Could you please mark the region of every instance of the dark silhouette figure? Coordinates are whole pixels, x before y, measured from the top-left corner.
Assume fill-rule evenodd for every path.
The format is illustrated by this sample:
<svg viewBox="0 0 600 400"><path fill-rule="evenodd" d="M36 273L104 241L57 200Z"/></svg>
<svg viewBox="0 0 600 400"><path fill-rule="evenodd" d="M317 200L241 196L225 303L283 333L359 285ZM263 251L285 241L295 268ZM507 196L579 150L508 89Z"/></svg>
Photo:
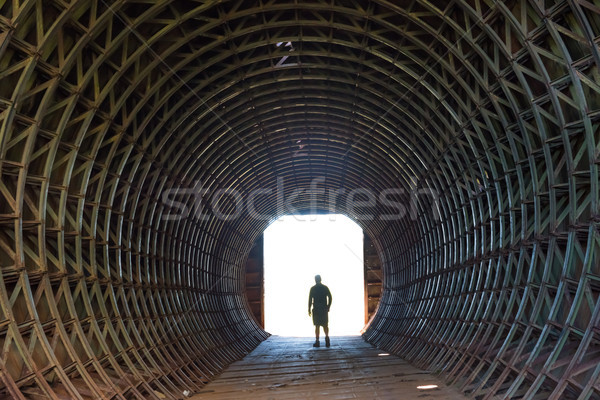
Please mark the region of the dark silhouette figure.
<svg viewBox="0 0 600 400"><path fill-rule="evenodd" d="M328 335L329 331L328 326L328 314L332 301L332 296L328 287L322 284L320 275L316 275L315 280L316 284L310 289L308 305L308 315L311 316L311 305L312 307L312 313L313 323L315 326L315 332L316 340L313 346L316 347L320 347L319 336L321 326L322 326L326 337L325 336L326 347L330 347L330 340Z"/></svg>

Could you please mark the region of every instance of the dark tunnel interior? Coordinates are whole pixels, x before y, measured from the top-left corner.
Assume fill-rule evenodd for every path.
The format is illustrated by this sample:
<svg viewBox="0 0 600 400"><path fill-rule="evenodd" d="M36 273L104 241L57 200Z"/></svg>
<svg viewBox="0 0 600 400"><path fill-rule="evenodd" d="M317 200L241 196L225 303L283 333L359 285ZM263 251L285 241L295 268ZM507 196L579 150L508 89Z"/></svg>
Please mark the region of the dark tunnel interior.
<svg viewBox="0 0 600 400"><path fill-rule="evenodd" d="M369 342L435 374L473 398L600 399L600 222L598 169L600 165L600 2L596 0L364 0L238 0L232 1L148 0L0 0L0 398L142 399L181 398L184 391L198 392L215 374L256 347L267 335L255 321L244 292L245 267L251 248L271 221L291 211L343 213L356 221L372 241L383 271L383 288L378 310L363 336Z"/></svg>

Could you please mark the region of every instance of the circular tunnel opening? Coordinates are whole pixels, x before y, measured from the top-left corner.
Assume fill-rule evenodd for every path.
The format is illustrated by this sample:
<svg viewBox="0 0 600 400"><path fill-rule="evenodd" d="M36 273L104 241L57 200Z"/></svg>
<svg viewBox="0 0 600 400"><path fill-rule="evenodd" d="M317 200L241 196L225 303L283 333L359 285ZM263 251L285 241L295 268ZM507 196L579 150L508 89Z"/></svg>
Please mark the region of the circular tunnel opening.
<svg viewBox="0 0 600 400"><path fill-rule="evenodd" d="M270 333L282 336L314 336L314 328L307 310L307 301L310 289L315 283L315 276L319 275L335 300L328 314L328 327L332 336L349 335L358 335L365 325L367 293L365 272L363 231L359 225L343 215L329 214L316 215L290 215L279 218L264 231L264 276L265 330Z"/></svg>
<svg viewBox="0 0 600 400"><path fill-rule="evenodd" d="M272 223L255 241L245 263L245 285L244 290L249 307L257 323L268 332L278 334L285 330L287 334L295 336L305 334L311 325L302 320L305 293L300 290L299 279L304 281L305 285L311 286L315 275L324 267L333 273L328 275L343 284L346 280L346 264L351 264L354 284L351 289L342 287L345 296L335 301L342 304L341 320L355 319L355 323L350 326L345 321L335 335L363 333L376 313L381 296L384 277L380 258L372 239L363 233L362 228L353 222L342 225L336 222L341 218L344 223L350 221L345 215L327 214L284 215ZM295 328L286 325L284 330L279 328L280 323L273 324L271 329L265 325L265 314L269 313L264 288L270 284L277 291L280 280L293 282L296 287L294 304L297 309L284 318L271 317L277 320L290 319ZM278 301L289 302L288 296L271 295L271 309L278 308ZM280 229L271 229L270 240L265 241L264 235L277 222L285 226ZM265 253L270 253L269 267L265 267ZM306 223L299 224L301 231L294 229L294 221ZM265 275L265 269L272 269L271 278ZM290 273L302 276L292 279ZM363 304L358 304L359 297L364 299ZM363 321L359 323L359 315L364 315ZM351 232L343 231L348 224ZM313 235L321 235L319 241ZM295 268L304 272L294 272ZM351 308L347 300L354 304ZM360 265L360 271L356 268Z"/></svg>
<svg viewBox="0 0 600 400"><path fill-rule="evenodd" d="M600 122L600 15L597 4L587 1L481 0L432 1L254 1L190 2L24 0L0 3L0 393L15 398L180 398L198 391L231 362L244 356L268 336L255 319L245 293L246 262L254 244L272 219L296 211L342 212L358 222L377 251L386 278L377 311L363 336L366 341L433 372L474 398L599 398L600 212L599 208Z"/></svg>

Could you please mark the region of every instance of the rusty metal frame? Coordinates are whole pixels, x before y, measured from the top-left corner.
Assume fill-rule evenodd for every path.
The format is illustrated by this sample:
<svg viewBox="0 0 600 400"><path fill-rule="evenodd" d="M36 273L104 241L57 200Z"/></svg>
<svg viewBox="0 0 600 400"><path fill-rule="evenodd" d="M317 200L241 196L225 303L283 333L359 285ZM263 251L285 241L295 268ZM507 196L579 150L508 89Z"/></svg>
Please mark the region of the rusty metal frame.
<svg viewBox="0 0 600 400"><path fill-rule="evenodd" d="M181 398L184 390L197 391L229 362L244 355L267 336L252 318L243 294L243 266L253 243L269 222L243 217L230 224L217 219L168 221L161 217L170 210L162 201L164 190L201 184L208 189L231 188L246 194L256 188L274 188L281 177L288 191L309 185L313 178L325 176L325 189L434 188L437 203L420 198L418 216L398 221L359 221L383 261L384 288L379 309L364 337L371 342L436 372L475 398L592 398L600 396L599 373L600 212L599 208L600 122L600 7L587 0L543 1L526 0L384 1L225 1L191 2L16 0L0 2L0 345L0 392L21 399L29 395L79 398ZM272 197L257 204L260 213L278 216ZM323 197L318 204L325 212L333 208ZM308 208L308 200L300 198L298 208ZM307 145L298 153L297 140Z"/></svg>

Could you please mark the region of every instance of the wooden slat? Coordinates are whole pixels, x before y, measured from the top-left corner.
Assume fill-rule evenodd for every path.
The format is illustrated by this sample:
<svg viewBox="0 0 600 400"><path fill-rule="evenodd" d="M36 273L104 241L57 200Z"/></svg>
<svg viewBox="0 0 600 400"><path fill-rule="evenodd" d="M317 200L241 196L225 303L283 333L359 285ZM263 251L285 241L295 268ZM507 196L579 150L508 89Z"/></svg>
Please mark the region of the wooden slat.
<svg viewBox="0 0 600 400"><path fill-rule="evenodd" d="M465 399L463 395L455 389L446 386L428 372L415 368L395 355L379 356L386 354L367 343L359 336L331 337L332 347L312 348L313 338L271 336L242 360L232 364L218 378L192 397L193 400L207 399L218 400L247 398L258 399L395 399L415 399L425 397L429 399ZM418 385L436 384L440 388L429 390L419 390Z"/></svg>

